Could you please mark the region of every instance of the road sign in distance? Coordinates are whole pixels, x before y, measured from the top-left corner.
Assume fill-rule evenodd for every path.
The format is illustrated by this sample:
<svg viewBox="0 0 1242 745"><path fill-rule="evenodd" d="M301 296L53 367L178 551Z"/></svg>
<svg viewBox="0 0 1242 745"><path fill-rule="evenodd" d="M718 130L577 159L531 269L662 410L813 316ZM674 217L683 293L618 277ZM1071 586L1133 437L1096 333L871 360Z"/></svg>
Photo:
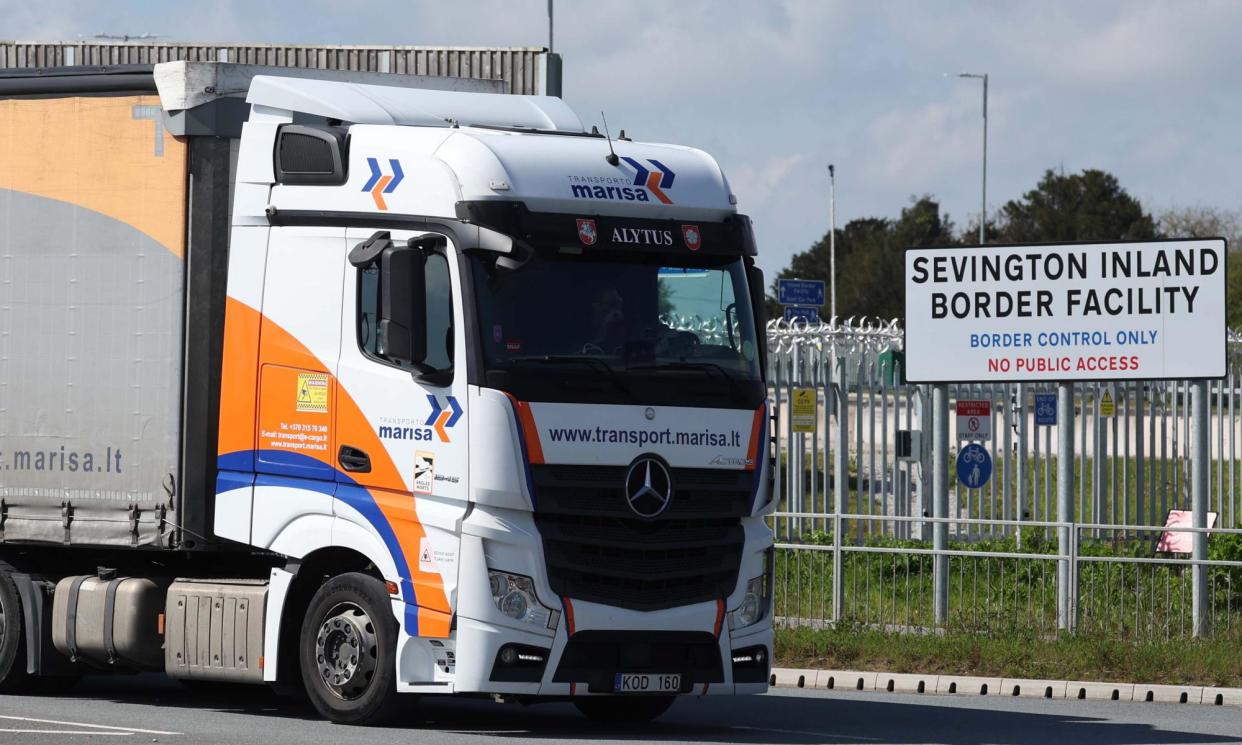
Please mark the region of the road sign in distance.
<svg viewBox="0 0 1242 745"><path fill-rule="evenodd" d="M1057 423L1057 394L1053 393L1036 393L1034 397L1034 402L1035 424L1042 426L1055 426Z"/></svg>
<svg viewBox="0 0 1242 745"><path fill-rule="evenodd" d="M819 311L817 307L801 306L784 306L784 319L787 321L798 321L808 324L816 324L820 322Z"/></svg>
<svg viewBox="0 0 1242 745"><path fill-rule="evenodd" d="M778 279L778 302L783 305L821 306L825 305L825 282L821 280Z"/></svg>
<svg viewBox="0 0 1242 745"><path fill-rule="evenodd" d="M959 484L969 489L978 489L987 484L992 474L992 460L988 451L982 446L977 443L969 443L959 451L956 463L956 471Z"/></svg>

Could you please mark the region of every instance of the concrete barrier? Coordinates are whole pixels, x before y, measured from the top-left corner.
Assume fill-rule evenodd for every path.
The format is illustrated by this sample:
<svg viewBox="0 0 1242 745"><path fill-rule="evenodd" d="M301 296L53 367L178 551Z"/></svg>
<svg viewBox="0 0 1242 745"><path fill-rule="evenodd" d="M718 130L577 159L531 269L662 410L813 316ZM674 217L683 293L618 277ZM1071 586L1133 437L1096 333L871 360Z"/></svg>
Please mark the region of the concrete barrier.
<svg viewBox="0 0 1242 745"><path fill-rule="evenodd" d="M1003 679L999 693L1003 695L1031 698L1044 698L1061 699L1066 697L1067 681L1044 680L1038 679Z"/></svg>
<svg viewBox="0 0 1242 745"><path fill-rule="evenodd" d="M826 688L832 690L851 691L871 691L875 690L878 674L874 672L866 672L843 670L820 670L816 680L816 688Z"/></svg>
<svg viewBox="0 0 1242 745"><path fill-rule="evenodd" d="M859 691L942 694L974 696L1013 696L1039 698L1211 705L1242 707L1242 688L1211 687L1033 679L1015 679L954 675L927 675L845 670L826 670L773 668L770 683L775 687L824 689L844 692Z"/></svg>
<svg viewBox="0 0 1242 745"><path fill-rule="evenodd" d="M938 676L936 694L995 695L1001 692L1002 678L946 675Z"/></svg>

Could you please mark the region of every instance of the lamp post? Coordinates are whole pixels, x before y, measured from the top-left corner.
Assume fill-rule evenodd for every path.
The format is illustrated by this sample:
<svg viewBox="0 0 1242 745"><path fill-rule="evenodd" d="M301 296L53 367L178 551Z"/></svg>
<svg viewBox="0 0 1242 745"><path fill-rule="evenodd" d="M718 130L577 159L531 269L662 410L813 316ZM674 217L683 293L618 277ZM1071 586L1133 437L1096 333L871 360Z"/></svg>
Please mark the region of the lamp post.
<svg viewBox="0 0 1242 745"><path fill-rule="evenodd" d="M836 282L835 259L835 169L833 164L829 164L828 169L830 177L830 296L830 322L835 326L837 314L836 307Z"/></svg>
<svg viewBox="0 0 1242 745"><path fill-rule="evenodd" d="M981 213L979 231L979 241L981 245L985 243L986 207L987 159L987 112L988 90L988 73L959 73L956 77L963 78L978 79L982 81L982 109L983 127L982 150L982 180Z"/></svg>

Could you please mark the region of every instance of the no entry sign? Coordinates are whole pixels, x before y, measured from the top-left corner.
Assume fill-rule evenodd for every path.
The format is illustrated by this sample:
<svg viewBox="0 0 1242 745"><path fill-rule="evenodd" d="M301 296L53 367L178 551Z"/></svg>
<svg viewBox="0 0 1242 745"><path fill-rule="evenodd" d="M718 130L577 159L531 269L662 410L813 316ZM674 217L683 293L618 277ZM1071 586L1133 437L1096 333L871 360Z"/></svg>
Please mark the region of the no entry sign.
<svg viewBox="0 0 1242 745"><path fill-rule="evenodd" d="M1225 310L1226 247L1223 238L1173 241L913 249L906 252L906 372L910 382L1211 378L1224 376L1226 349Z"/></svg>

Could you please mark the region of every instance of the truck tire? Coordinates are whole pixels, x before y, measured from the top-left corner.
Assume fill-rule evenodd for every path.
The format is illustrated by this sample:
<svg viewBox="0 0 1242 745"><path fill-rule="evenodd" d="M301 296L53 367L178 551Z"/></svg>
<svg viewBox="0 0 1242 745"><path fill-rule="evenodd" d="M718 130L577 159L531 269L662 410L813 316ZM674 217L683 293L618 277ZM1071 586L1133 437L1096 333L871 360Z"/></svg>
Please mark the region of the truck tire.
<svg viewBox="0 0 1242 745"><path fill-rule="evenodd" d="M300 654L303 683L313 706L328 720L342 724L373 725L388 722L395 713L397 704L395 652L398 628L384 584L379 580L363 573L348 573L328 579L312 597L301 628Z"/></svg>
<svg viewBox="0 0 1242 745"><path fill-rule="evenodd" d="M665 713L675 703L675 696L595 696L574 699L573 703L579 712L594 722L609 724L639 724L653 721Z"/></svg>
<svg viewBox="0 0 1242 745"><path fill-rule="evenodd" d="M30 688L31 676L27 673L26 654L26 646L22 608L17 587L11 575L11 568L0 563L0 692L7 693L24 692Z"/></svg>

